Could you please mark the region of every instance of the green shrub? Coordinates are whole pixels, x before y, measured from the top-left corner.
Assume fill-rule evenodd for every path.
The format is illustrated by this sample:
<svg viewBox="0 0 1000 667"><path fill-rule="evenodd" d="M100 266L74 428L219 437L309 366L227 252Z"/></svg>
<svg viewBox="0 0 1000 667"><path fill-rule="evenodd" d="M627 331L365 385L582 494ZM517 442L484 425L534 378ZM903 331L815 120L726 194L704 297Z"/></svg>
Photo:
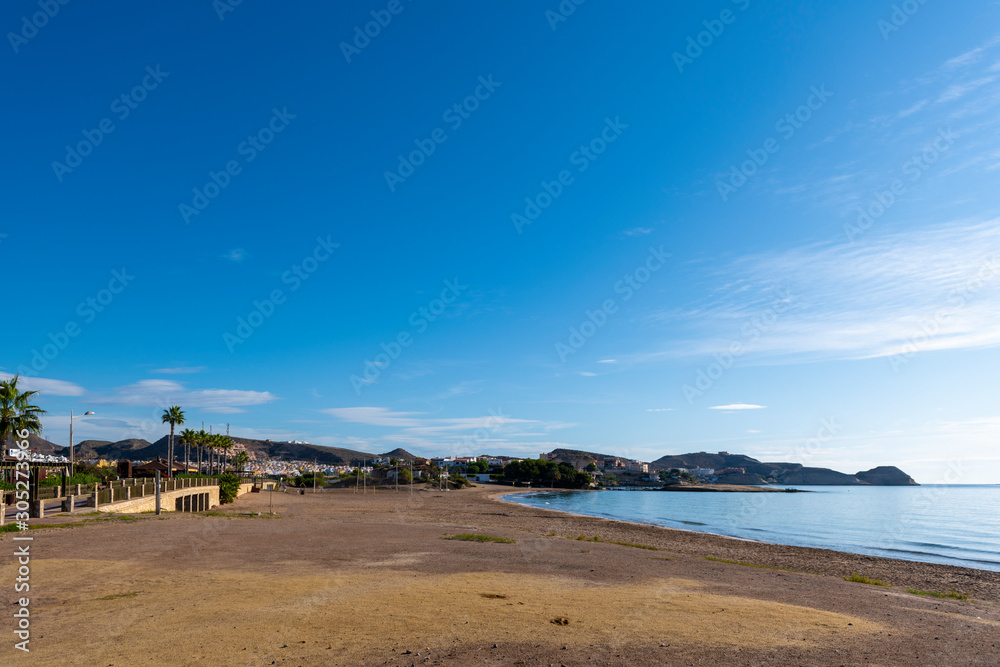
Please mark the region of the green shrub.
<svg viewBox="0 0 1000 667"><path fill-rule="evenodd" d="M844 580L850 582L861 583L885 587L891 587L891 584L877 579L873 579L857 573L853 573L848 577L844 577Z"/></svg>
<svg viewBox="0 0 1000 667"><path fill-rule="evenodd" d="M241 480L235 475L231 473L226 473L218 477L219 482L220 504L228 504L233 502L237 497Z"/></svg>

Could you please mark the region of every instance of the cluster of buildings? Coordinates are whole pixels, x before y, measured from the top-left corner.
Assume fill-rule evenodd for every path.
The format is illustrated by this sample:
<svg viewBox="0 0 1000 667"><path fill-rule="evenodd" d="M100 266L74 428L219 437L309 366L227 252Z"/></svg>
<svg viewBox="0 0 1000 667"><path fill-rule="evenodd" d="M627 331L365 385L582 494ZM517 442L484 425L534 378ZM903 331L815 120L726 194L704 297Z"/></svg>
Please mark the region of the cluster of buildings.
<svg viewBox="0 0 1000 667"><path fill-rule="evenodd" d="M720 476L728 474L745 474L745 468L739 467L730 467L721 469L703 468L671 468L670 472L677 471L678 478L682 474L687 474L694 478L698 481L712 483L717 482Z"/></svg>
<svg viewBox="0 0 1000 667"><path fill-rule="evenodd" d="M58 456L42 454L37 452L29 452L27 459L21 459L20 449L9 449L6 453L6 458L10 459L25 460L34 463L68 463L69 459L64 456Z"/></svg>
<svg viewBox="0 0 1000 667"><path fill-rule="evenodd" d="M578 460L568 461L580 470L585 470L590 463L594 464L598 470L610 473L635 473L646 474L650 473L649 463L636 460L610 456L604 457L593 457L587 456ZM554 453L543 454L539 458L550 461L566 459Z"/></svg>

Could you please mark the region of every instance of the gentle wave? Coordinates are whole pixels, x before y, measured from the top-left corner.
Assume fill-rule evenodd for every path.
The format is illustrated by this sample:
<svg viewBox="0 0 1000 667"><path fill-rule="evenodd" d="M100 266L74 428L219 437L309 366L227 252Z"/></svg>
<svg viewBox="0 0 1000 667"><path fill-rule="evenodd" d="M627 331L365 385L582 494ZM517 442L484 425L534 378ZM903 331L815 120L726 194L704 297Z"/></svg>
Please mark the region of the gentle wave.
<svg viewBox="0 0 1000 667"><path fill-rule="evenodd" d="M855 553L1000 571L1000 486L937 486L933 487L818 487L818 493L781 494L627 493L547 491L506 497L512 502L581 514L794 546L821 548Z"/></svg>

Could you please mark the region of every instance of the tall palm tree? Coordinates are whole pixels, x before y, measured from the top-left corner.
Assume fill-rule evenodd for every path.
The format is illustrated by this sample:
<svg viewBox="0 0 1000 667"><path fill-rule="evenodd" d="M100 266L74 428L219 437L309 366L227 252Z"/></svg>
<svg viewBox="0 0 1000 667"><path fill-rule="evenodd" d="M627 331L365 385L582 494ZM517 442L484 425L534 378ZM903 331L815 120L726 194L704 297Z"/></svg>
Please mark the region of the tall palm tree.
<svg viewBox="0 0 1000 667"><path fill-rule="evenodd" d="M184 444L185 456L185 464L184 471L186 475L189 471L190 451L191 446L197 444L197 433L191 429L186 429L180 433L180 441L183 446Z"/></svg>
<svg viewBox="0 0 1000 667"><path fill-rule="evenodd" d="M0 443L4 443L8 436L16 437L17 432L27 431L29 433L39 434L43 430L40 418L46 411L30 403L33 396L37 395L38 391L20 391L18 385L19 375L15 374L11 379L0 382Z"/></svg>
<svg viewBox="0 0 1000 667"><path fill-rule="evenodd" d="M220 443L220 436L217 434L209 434L208 446L210 453L210 474L216 474L217 462L219 457Z"/></svg>
<svg viewBox="0 0 1000 667"><path fill-rule="evenodd" d="M168 477L173 477L174 441L175 426L178 424L184 424L185 420L185 416L180 406L171 406L163 411L161 418L161 423L170 423L170 430L167 459Z"/></svg>
<svg viewBox="0 0 1000 667"><path fill-rule="evenodd" d="M203 454L209 440L209 434L202 429L197 432L195 442L198 448L198 468L199 474L204 474L203 461Z"/></svg>
<svg viewBox="0 0 1000 667"><path fill-rule="evenodd" d="M220 472L225 474L228 461L229 454L234 444L231 438L228 436L219 435L218 448L225 454L225 458L222 463Z"/></svg>

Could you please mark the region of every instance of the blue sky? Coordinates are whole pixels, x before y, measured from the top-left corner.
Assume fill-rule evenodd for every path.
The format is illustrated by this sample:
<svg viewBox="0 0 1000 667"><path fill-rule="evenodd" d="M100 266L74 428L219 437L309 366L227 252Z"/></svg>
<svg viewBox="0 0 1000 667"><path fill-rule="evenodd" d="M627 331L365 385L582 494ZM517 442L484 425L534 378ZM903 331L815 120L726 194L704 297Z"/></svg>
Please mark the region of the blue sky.
<svg viewBox="0 0 1000 667"><path fill-rule="evenodd" d="M44 437L66 443L70 409L97 413L76 422L77 439L159 438L162 405L182 404L190 422L251 437L293 439L379 452L401 446L420 454L539 453L562 445L650 459L669 453L723 450L850 471L897 464L922 482L1000 483L1000 411L993 382L1000 359L1000 196L1000 39L997 4L916 2L894 15L893 3L719 1L680 8L600 3L502 3L353 2L231 5L207 0L108 7L74 3L49 8L19 0L0 11L8 45L0 63L11 97L4 109L6 208L0 227L0 253L8 278L0 373L22 372L47 411Z"/></svg>

